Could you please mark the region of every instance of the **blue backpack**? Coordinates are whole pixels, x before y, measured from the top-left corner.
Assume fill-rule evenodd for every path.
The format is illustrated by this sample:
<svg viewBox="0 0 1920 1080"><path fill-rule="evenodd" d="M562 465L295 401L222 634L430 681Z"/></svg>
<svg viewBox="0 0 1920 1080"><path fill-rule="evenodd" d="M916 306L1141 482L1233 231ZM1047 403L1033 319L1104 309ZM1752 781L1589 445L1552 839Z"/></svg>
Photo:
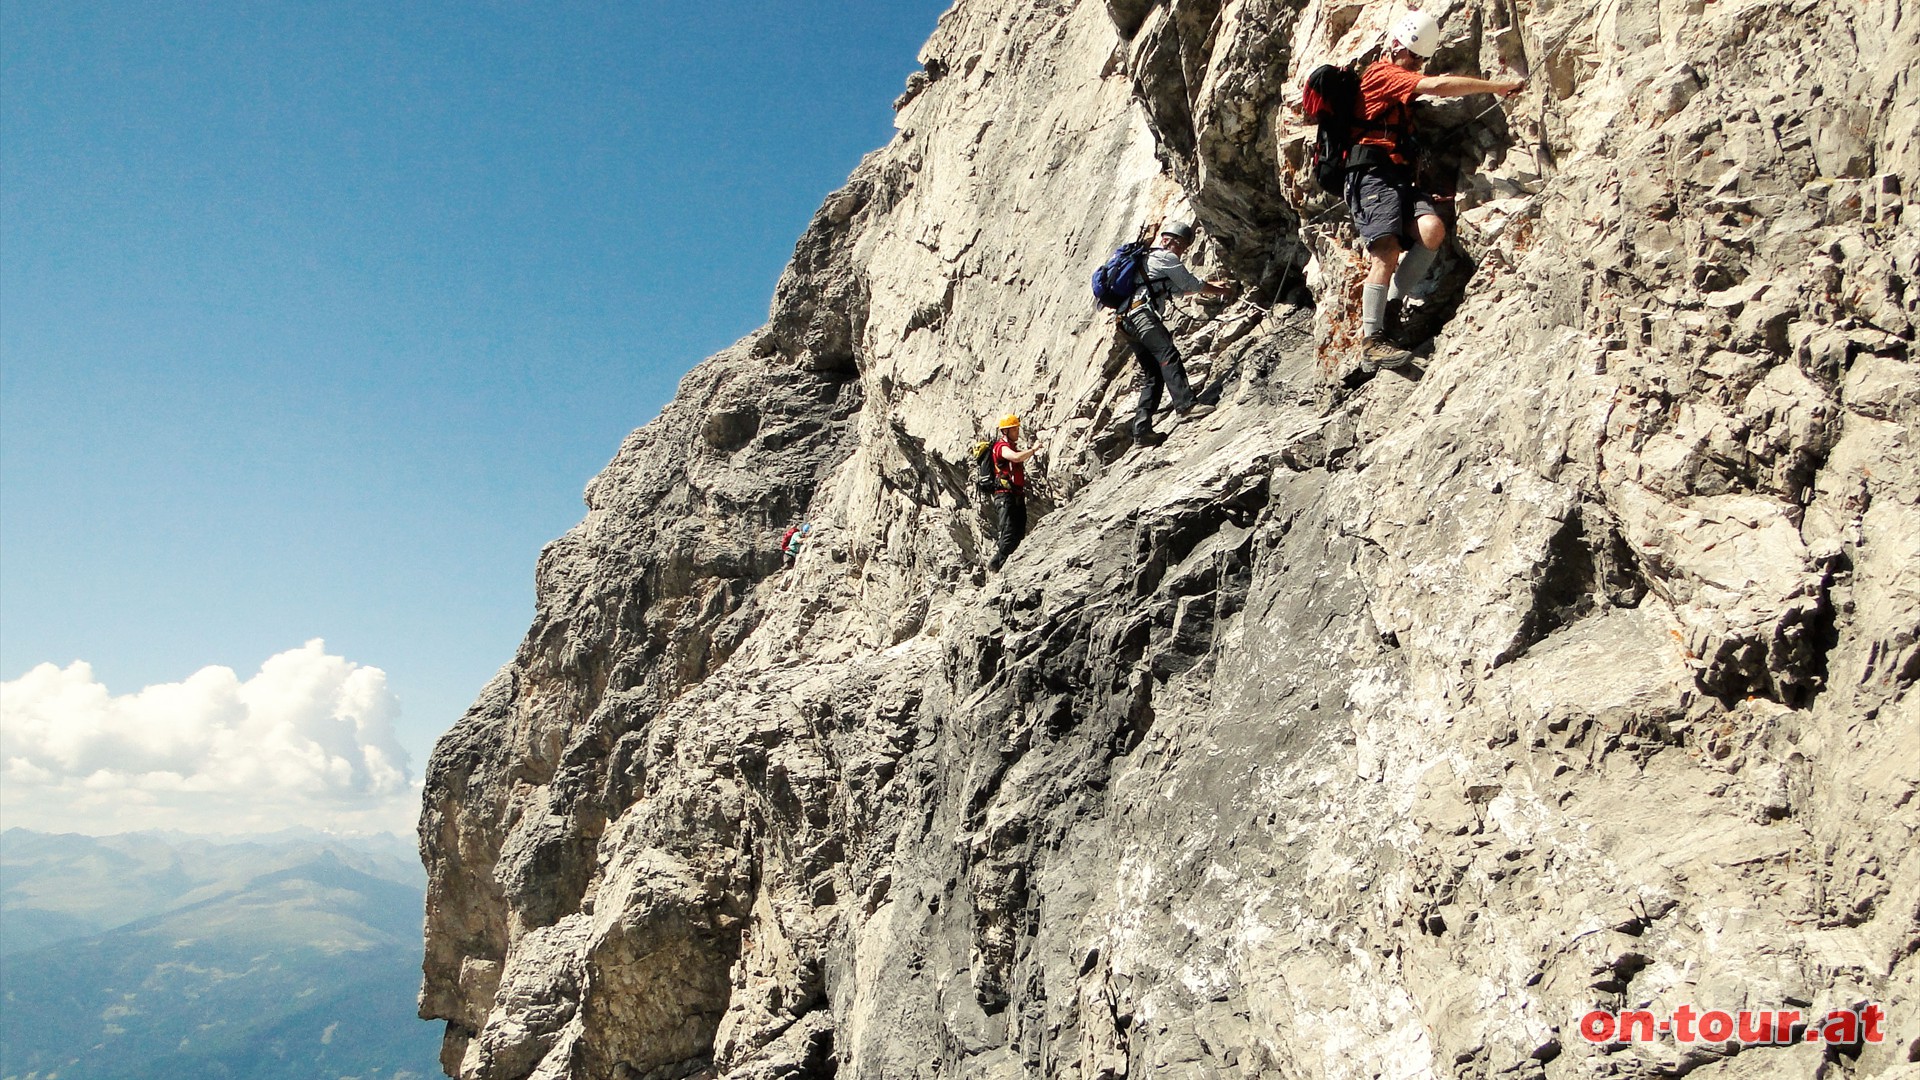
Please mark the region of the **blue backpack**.
<svg viewBox="0 0 1920 1080"><path fill-rule="evenodd" d="M1104 307L1117 309L1127 302L1143 282L1146 257L1151 247L1147 241L1137 241L1119 247L1092 275L1092 291L1097 301Z"/></svg>

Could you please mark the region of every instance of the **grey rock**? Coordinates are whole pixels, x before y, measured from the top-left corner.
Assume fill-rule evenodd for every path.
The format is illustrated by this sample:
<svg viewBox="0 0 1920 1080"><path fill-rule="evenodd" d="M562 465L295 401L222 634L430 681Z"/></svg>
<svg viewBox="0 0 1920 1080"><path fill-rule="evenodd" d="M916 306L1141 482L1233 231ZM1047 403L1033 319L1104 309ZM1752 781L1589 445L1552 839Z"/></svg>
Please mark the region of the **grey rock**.
<svg viewBox="0 0 1920 1080"><path fill-rule="evenodd" d="M1920 368L1916 368L1920 12L1905 0L1858 5L1727 3L1455 5L1440 60L1458 70L1525 67L1536 86L1501 110L1463 102L1426 112L1459 189L1459 228L1425 300L1436 340L1410 371L1358 378L1351 359L1360 255L1338 211L1302 183L1304 130L1285 107L1313 64L1365 54L1393 14L1381 6L1235 0L1041 5L969 0L945 14L899 107L900 132L822 203L777 288L767 327L703 363L588 487L586 519L540 556L535 622L517 654L434 751L419 832L430 879L422 1015L447 1022L446 1067L460 1077L1267 1077L1904 1075L1915 1039L1920 817ZM1131 364L1086 293L1086 272L1144 224L1198 218L1197 269L1242 281L1249 304L1181 307L1170 324L1213 414L1188 419L1159 447L1128 446ZM1820 1049L1588 1044L1576 1024L1590 1008L1833 1008L1871 1000L1888 1009L1889 1039L1828 1061ZM979 574L993 530L968 474L970 442L1009 409L1047 449L1032 465L1031 534L1001 574ZM815 536L783 575L773 541L804 516Z"/></svg>

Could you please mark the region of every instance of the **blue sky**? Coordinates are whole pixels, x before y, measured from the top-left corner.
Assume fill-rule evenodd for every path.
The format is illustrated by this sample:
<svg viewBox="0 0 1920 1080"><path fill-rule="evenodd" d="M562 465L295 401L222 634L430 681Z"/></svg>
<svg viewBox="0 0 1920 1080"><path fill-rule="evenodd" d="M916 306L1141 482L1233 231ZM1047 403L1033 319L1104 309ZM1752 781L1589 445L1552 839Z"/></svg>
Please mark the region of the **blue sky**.
<svg viewBox="0 0 1920 1080"><path fill-rule="evenodd" d="M580 491L628 432L653 417L688 367L762 323L777 275L816 204L893 131L891 106L945 2L747 3L74 3L4 0L0 35L0 680L81 659L117 695L223 664L248 677L269 657L323 638L326 653L382 669L401 710L397 732L418 773L430 744L512 652L532 615L532 573L538 549L581 517Z"/></svg>

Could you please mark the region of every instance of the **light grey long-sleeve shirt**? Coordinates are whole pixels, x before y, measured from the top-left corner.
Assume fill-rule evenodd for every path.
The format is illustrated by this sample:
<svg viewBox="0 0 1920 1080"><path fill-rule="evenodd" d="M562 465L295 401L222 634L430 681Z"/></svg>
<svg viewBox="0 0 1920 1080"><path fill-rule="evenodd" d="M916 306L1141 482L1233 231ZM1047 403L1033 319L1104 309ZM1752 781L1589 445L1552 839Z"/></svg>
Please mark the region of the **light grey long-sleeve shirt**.
<svg viewBox="0 0 1920 1080"><path fill-rule="evenodd" d="M1146 284L1138 288L1126 308L1128 312L1135 310L1143 303L1150 303L1156 315L1163 311L1165 299L1171 295L1199 292L1207 288L1207 283L1192 273L1176 254L1158 247L1149 251L1145 271Z"/></svg>

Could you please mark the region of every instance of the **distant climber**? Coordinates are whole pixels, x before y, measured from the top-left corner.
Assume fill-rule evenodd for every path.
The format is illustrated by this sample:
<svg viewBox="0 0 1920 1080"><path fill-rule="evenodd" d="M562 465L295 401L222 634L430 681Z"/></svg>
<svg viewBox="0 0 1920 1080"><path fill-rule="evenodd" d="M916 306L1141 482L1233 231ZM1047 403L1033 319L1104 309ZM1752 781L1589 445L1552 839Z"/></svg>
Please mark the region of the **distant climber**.
<svg viewBox="0 0 1920 1080"><path fill-rule="evenodd" d="M1196 406L1181 357L1163 320L1162 310L1169 295L1196 293L1211 297L1227 297L1232 290L1226 281L1202 281L1187 268L1181 258L1193 243L1194 231L1190 224L1174 222L1162 227L1157 244L1147 253L1138 275L1139 282L1130 299L1120 307L1119 324L1145 379L1130 428L1134 445L1150 445L1158 441L1152 428L1153 416L1165 385L1175 413L1183 416L1204 415L1211 406Z"/></svg>
<svg viewBox="0 0 1920 1080"><path fill-rule="evenodd" d="M803 523L792 526L783 534L780 545L783 560L782 569L789 569L795 564L798 555L811 529L811 523Z"/></svg>
<svg viewBox="0 0 1920 1080"><path fill-rule="evenodd" d="M993 497L997 511L998 541L996 553L987 566L997 572L1020 543L1026 531L1025 478L1024 464L1041 448L1039 444L1025 450L1019 450L1020 420L1016 414L1008 414L998 423L998 437L986 452L994 474Z"/></svg>
<svg viewBox="0 0 1920 1080"><path fill-rule="evenodd" d="M1385 55L1366 68L1360 78L1358 116L1345 181L1345 197L1356 227L1371 256L1362 296L1362 371L1399 367L1411 359L1411 353L1388 338L1389 302L1398 303L1425 277L1448 233L1430 195L1417 187L1412 100L1419 96L1456 97L1484 93L1510 95L1526 87L1525 79L1485 79L1455 75L1421 75L1420 68L1438 49L1441 29L1432 15L1415 10L1399 21L1391 32Z"/></svg>

